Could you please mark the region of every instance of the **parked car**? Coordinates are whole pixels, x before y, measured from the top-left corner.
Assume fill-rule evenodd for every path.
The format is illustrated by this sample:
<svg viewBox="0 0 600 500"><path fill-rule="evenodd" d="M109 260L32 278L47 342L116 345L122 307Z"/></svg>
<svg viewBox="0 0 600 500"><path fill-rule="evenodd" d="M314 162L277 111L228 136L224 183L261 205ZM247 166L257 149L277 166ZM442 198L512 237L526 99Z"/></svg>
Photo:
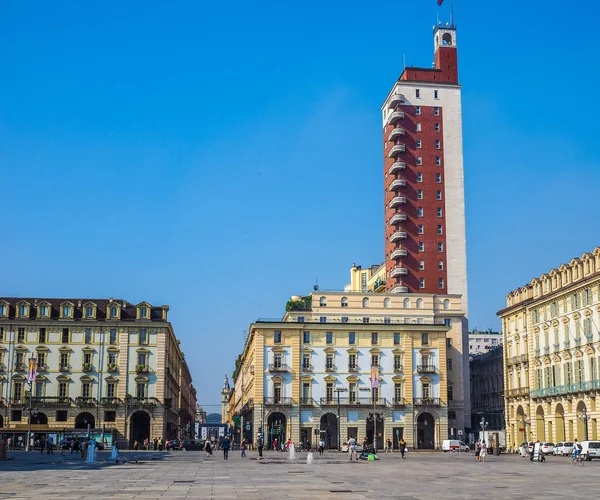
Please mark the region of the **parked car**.
<svg viewBox="0 0 600 500"><path fill-rule="evenodd" d="M469 452L470 450L469 446L463 442L458 440L443 440L442 445L442 450L445 452L452 451L456 451Z"/></svg>
<svg viewBox="0 0 600 500"><path fill-rule="evenodd" d="M556 444L554 448L553 453L555 456L571 456L573 452L573 442L565 441L564 442L560 442Z"/></svg>
<svg viewBox="0 0 600 500"><path fill-rule="evenodd" d="M179 449L182 451L202 450L203 448L202 443L198 441L193 441L189 440L187 441L182 441L181 440Z"/></svg>
<svg viewBox="0 0 600 500"><path fill-rule="evenodd" d="M349 446L347 441L343 444L342 449L343 452L348 452L349 450ZM356 452L361 453L363 450L363 448L361 444L357 443L356 446Z"/></svg>
<svg viewBox="0 0 600 500"><path fill-rule="evenodd" d="M553 453L554 449L554 443L548 442L544 442L541 446L541 452L544 454L549 454Z"/></svg>
<svg viewBox="0 0 600 500"><path fill-rule="evenodd" d="M165 450L170 451L179 451L180 449L180 441L178 440L167 440L165 444Z"/></svg>
<svg viewBox="0 0 600 500"><path fill-rule="evenodd" d="M600 458L600 441L584 441L580 443L582 447L581 455L588 461L589 461L595 458L597 459Z"/></svg>

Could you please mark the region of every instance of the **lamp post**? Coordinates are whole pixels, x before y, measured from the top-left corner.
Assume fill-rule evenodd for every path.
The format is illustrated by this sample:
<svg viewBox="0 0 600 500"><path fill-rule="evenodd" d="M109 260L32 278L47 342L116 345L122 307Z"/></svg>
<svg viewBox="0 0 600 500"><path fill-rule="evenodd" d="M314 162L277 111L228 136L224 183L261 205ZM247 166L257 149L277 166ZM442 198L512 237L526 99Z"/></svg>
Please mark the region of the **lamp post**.
<svg viewBox="0 0 600 500"><path fill-rule="evenodd" d="M484 416L482 416L480 423L483 433L483 440L487 445L487 441L486 432L485 434L486 429L489 425L489 422L486 421Z"/></svg>
<svg viewBox="0 0 600 500"><path fill-rule="evenodd" d="M578 417L579 419L583 421L584 427L584 440L587 441L588 439L588 422L590 418L590 417L587 413L587 409L583 408L582 412Z"/></svg>
<svg viewBox="0 0 600 500"><path fill-rule="evenodd" d="M519 421L523 423L524 440L527 444L528 441L527 436L527 425L529 422L529 421L526 414L523 414L522 419Z"/></svg>
<svg viewBox="0 0 600 500"><path fill-rule="evenodd" d="M31 421L34 415L37 415L37 409L33 410L33 383L37 375L37 359L33 357L29 359L28 366L28 378L27 378L29 387L28 410L28 426L26 447L26 451L30 451L31 447Z"/></svg>
<svg viewBox="0 0 600 500"><path fill-rule="evenodd" d="M341 427L340 404L340 392L345 392L349 389L341 387L336 387L335 392L336 390L337 396L337 446L338 452L340 449L340 443Z"/></svg>

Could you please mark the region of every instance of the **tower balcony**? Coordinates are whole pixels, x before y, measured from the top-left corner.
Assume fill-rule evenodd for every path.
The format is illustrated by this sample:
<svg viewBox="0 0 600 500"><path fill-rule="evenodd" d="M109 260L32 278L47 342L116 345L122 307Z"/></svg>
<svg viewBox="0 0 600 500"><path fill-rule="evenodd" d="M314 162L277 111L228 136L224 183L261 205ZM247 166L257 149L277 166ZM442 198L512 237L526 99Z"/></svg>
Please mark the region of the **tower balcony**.
<svg viewBox="0 0 600 500"><path fill-rule="evenodd" d="M390 185L389 187L390 191L395 191L401 188L406 186L406 181L403 179L395 179Z"/></svg>
<svg viewBox="0 0 600 500"><path fill-rule="evenodd" d="M397 260L403 257L406 257L407 255L407 250L403 249L395 249L392 253L391 251L390 258L393 260Z"/></svg>
<svg viewBox="0 0 600 500"><path fill-rule="evenodd" d="M405 113L401 111L394 111L396 112L391 113L388 118L388 124L394 124L398 122L400 120L404 119L405 115Z"/></svg>
<svg viewBox="0 0 600 500"><path fill-rule="evenodd" d="M402 161L395 161L390 167L388 171L388 174L392 175L402 170L406 169L406 163Z"/></svg>
<svg viewBox="0 0 600 500"><path fill-rule="evenodd" d="M406 214L402 213L395 213L390 219L390 224L393 225L397 225L407 220L407 218Z"/></svg>
<svg viewBox="0 0 600 500"><path fill-rule="evenodd" d="M391 235L390 240L392 243L406 238L407 237L407 233L402 231L396 231Z"/></svg>
<svg viewBox="0 0 600 500"><path fill-rule="evenodd" d="M389 206L391 207L389 208L394 208L402 204L405 204L406 202L406 198L401 196L395 196L391 201Z"/></svg>
<svg viewBox="0 0 600 500"><path fill-rule="evenodd" d="M408 269L404 267L396 267L391 271L390 276L392 278L394 278L400 276L407 275L408 273Z"/></svg>
<svg viewBox="0 0 600 500"><path fill-rule="evenodd" d="M400 153L404 153L406 149L404 144L395 144L390 150L387 157L391 158Z"/></svg>
<svg viewBox="0 0 600 500"><path fill-rule="evenodd" d="M397 286L393 288L392 287L391 293L408 293L408 287L404 286Z"/></svg>
<svg viewBox="0 0 600 500"><path fill-rule="evenodd" d="M402 94L392 94L391 98L390 96L388 107L393 109L396 106L405 102L405 96Z"/></svg>
<svg viewBox="0 0 600 500"><path fill-rule="evenodd" d="M405 133L405 129L401 127L394 127L396 128L392 129L388 135L388 141L392 141L399 137L404 135Z"/></svg>

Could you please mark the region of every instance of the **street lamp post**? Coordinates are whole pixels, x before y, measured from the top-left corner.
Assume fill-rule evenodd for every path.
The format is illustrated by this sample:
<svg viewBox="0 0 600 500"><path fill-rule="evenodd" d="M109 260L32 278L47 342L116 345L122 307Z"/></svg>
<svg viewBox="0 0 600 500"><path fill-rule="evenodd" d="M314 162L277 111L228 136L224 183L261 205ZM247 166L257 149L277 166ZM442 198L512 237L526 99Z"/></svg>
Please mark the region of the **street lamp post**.
<svg viewBox="0 0 600 500"><path fill-rule="evenodd" d="M523 414L522 419L520 420L523 424L524 440L527 444L528 441L527 436L527 425L529 422L526 414Z"/></svg>
<svg viewBox="0 0 600 500"><path fill-rule="evenodd" d="M30 451L31 447L31 422L34 415L37 415L37 409L33 410L33 383L37 375L37 359L33 357L29 359L28 374L29 395L28 402L28 426L26 447L26 451Z"/></svg>
<svg viewBox="0 0 600 500"><path fill-rule="evenodd" d="M340 404L340 392L346 392L347 388L340 387L336 387L335 392L336 390L337 396L337 449L340 450L340 443L341 427Z"/></svg>
<svg viewBox="0 0 600 500"><path fill-rule="evenodd" d="M584 427L584 440L588 442L588 422L590 418L590 417L587 413L587 409L583 408L582 412L578 417L579 419L583 421Z"/></svg>

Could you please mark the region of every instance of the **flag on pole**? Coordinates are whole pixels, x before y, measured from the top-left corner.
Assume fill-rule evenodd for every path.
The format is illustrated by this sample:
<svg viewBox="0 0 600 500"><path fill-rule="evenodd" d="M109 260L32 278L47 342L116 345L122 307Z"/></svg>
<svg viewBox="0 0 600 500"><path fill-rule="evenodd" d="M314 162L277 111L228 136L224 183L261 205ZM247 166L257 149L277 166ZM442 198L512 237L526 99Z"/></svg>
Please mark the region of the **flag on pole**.
<svg viewBox="0 0 600 500"><path fill-rule="evenodd" d="M27 378L29 382L33 382L36 380L37 372L37 359L35 358L30 358L28 362L28 376Z"/></svg>
<svg viewBox="0 0 600 500"><path fill-rule="evenodd" d="M442 5L444 0L437 0L438 7L439 6L441 6Z"/></svg>

